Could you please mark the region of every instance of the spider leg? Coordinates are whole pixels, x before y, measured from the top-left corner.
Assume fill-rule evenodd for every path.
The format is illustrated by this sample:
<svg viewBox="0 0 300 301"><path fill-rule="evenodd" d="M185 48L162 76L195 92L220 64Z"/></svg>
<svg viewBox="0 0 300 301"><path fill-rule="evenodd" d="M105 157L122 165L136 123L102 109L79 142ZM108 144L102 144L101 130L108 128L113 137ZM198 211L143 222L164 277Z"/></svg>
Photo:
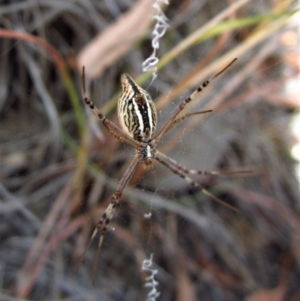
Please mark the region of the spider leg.
<svg viewBox="0 0 300 301"><path fill-rule="evenodd" d="M117 189L113 194L110 202L97 224L87 245L84 252L79 261L78 268L80 266L85 256L88 249L95 238L98 232L101 231L94 263L93 270L93 285L95 281L96 272L101 246L109 224L111 220L117 205L118 205L122 197L123 192L125 188L129 182L136 168L141 161L141 157L140 154L137 154L129 166L119 182Z"/></svg>
<svg viewBox="0 0 300 301"><path fill-rule="evenodd" d="M111 121L106 118L94 104L87 96L86 92L85 77L85 70L83 65L82 70L82 85L84 102L87 104L98 117L103 124L106 129L116 138L129 144L136 148L140 146L139 142L135 140L123 131L116 125Z"/></svg>
<svg viewBox="0 0 300 301"><path fill-rule="evenodd" d="M169 130L169 128L173 126L173 123L176 118L180 112L184 109L186 105L194 99L199 93L203 91L203 89L207 87L211 82L225 71L236 61L236 58L230 62L227 66L213 76L208 80L204 81L193 93L180 104L168 121L160 131L154 139L154 140L159 141L160 141L161 137Z"/></svg>
<svg viewBox="0 0 300 301"><path fill-rule="evenodd" d="M187 174L196 175L212 175L216 176L221 175L229 175L231 176L243 174L249 174L253 172L250 170L229 170L213 171L203 170L205 171L188 169L180 165L181 170L185 173Z"/></svg>
<svg viewBox="0 0 300 301"><path fill-rule="evenodd" d="M189 169L178 163L178 162L171 158L166 156L167 159L169 164L173 166L174 168L178 169L184 173L186 174L195 175L213 175L211 176L225 175L248 174L253 172L249 170L227 170L217 171L199 170ZM157 151L159 154L165 156L161 152Z"/></svg>
<svg viewBox="0 0 300 301"><path fill-rule="evenodd" d="M197 115L208 113L212 112L212 110L207 110L203 111L200 111L192 113L188 113L182 117L175 119L169 127L165 133L171 129L178 123L182 121L187 118Z"/></svg>
<svg viewBox="0 0 300 301"><path fill-rule="evenodd" d="M195 188L199 189L202 193L221 204L235 211L238 211L238 209L232 206L218 198L212 194L198 183L194 181L189 177L186 175L181 165L177 164L177 162L158 151L156 151L154 158L173 172L173 173L178 175Z"/></svg>

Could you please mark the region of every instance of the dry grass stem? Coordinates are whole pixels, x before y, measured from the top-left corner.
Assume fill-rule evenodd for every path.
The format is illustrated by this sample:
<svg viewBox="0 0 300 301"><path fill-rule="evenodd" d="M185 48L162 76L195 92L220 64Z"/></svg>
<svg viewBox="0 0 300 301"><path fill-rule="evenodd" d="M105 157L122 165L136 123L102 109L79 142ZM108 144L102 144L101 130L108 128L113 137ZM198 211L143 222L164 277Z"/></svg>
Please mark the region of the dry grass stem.
<svg viewBox="0 0 300 301"><path fill-rule="evenodd" d="M75 1L22 1L1 1L0 8L0 234L0 300L121 300L126 301L147 300L147 294L159 292L161 300L260 301L273 300L300 301L300 267L299 184L295 175L297 161L291 155L292 146L295 150L299 139L290 130L291 123L299 112L299 44L299 11L296 1L247 0L229 1L171 1L163 7L169 28L159 40L157 78L151 83L151 73L142 73L143 63L152 53L152 33L156 24L153 0ZM204 189L205 195L158 163L148 170L141 165L136 169L108 228L97 265L93 260L97 251L97 243L91 245L79 270L75 272L91 234L134 155L134 149L111 136L102 124L86 114L80 80L83 64L90 85L86 85L86 93L105 116L118 125L116 103L121 88L120 75L127 72L154 99L158 113L157 134L177 108L197 87L231 62L236 56L238 60L196 97L174 121L174 125L161 140L157 149L182 164L181 172L187 172L182 166L195 169L189 175ZM212 196L239 210L233 211L211 200ZM96 277L95 286L91 285L94 270ZM148 270L141 270L146 259Z"/></svg>

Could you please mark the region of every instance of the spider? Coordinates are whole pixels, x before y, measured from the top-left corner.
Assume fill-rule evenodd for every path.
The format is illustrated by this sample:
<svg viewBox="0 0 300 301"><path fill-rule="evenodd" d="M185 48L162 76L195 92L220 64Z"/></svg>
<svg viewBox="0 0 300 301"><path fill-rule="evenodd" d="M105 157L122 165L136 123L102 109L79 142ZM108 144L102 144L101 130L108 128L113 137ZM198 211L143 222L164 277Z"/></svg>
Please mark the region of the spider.
<svg viewBox="0 0 300 301"><path fill-rule="evenodd" d="M118 116L121 128L105 117L87 96L85 82L85 70L83 66L82 71L82 84L84 101L93 111L97 115L104 126L115 138L132 146L136 149L136 154L123 175L118 184L117 189L112 195L111 200L97 224L80 260L79 267L86 253L97 234L101 229L93 270L93 284L95 280L96 270L101 247L109 224L113 216L114 212L122 197L123 192L132 177L134 172L139 164L143 163L146 168L151 168L154 159L161 163L175 174L182 178L195 188L199 189L205 195L235 210L235 208L225 203L216 197L196 182L191 179L188 175L197 175L201 174L208 175L215 175L227 173L242 173L247 171L234 171L230 172L190 170L181 165L174 160L160 152L156 147L163 136L178 123L187 118L196 115L212 112L212 110L201 111L187 114L182 117L178 117L181 111L206 87L216 78L231 66L236 61L236 57L224 68L213 76L208 80L203 82L193 93L180 104L160 131L155 135L157 120L157 112L153 101L148 93L143 89L127 74L121 75L122 92L118 100Z"/></svg>

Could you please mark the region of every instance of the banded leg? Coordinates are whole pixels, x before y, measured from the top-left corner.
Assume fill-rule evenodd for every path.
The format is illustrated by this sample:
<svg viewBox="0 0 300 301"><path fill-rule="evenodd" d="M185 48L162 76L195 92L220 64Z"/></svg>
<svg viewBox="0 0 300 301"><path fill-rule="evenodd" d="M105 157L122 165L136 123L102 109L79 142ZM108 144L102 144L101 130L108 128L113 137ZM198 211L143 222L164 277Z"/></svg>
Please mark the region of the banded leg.
<svg viewBox="0 0 300 301"><path fill-rule="evenodd" d="M103 124L106 129L116 138L129 144L136 148L139 148L140 144L135 140L128 135L112 122L106 118L104 114L102 114L99 110L94 104L87 96L86 92L85 77L85 70L83 65L82 72L82 85L84 102L87 104L98 117Z"/></svg>
<svg viewBox="0 0 300 301"><path fill-rule="evenodd" d="M223 205L235 211L238 211L238 209L232 206L218 198L212 194L204 188L198 183L194 181L183 172L183 170L178 168L176 164L175 166L170 159L171 158L169 158L163 154L157 151L155 154L155 159L172 171L174 173L178 175L195 188L197 189L210 198Z"/></svg>
<svg viewBox="0 0 300 301"><path fill-rule="evenodd" d="M234 60L230 62L227 66L213 76L208 80L202 83L202 85L195 90L191 95L180 104L168 121L158 134L153 140L160 141L161 137L167 132L172 125L174 121L180 112L184 109L186 105L194 99L199 93L203 91L203 89L207 87L211 82L225 71L236 61L236 57Z"/></svg>
<svg viewBox="0 0 300 301"><path fill-rule="evenodd" d="M210 113L214 110L206 110L204 111L200 111L192 113L188 113L182 117L175 119L166 131L165 133L172 129L175 125L187 118L197 115L208 113Z"/></svg>
<svg viewBox="0 0 300 301"><path fill-rule="evenodd" d="M213 171L203 170L199 170L189 169L178 163L178 162L171 158L166 156L160 152L158 150L157 152L158 154L164 156L170 165L186 174L195 175L209 175L213 176L224 175L229 175L248 174L253 172L249 170L235 170L237 171L231 170Z"/></svg>
<svg viewBox="0 0 300 301"><path fill-rule="evenodd" d="M101 247L109 224L113 216L115 210L122 197L122 193L130 180L136 168L141 161L141 158L139 154L137 154L129 166L119 182L116 192L113 194L110 202L102 216L98 222L96 226L81 258L80 257L78 268L80 266L85 256L88 249L95 238L98 232L101 231L94 263L93 270L93 285L95 281L96 270Z"/></svg>

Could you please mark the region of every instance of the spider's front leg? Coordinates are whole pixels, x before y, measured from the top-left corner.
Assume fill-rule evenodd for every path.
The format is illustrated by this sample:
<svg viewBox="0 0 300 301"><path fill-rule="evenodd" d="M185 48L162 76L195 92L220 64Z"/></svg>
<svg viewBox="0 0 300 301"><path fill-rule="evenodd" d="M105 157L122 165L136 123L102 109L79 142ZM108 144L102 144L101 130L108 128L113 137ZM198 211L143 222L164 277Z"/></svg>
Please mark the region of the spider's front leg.
<svg viewBox="0 0 300 301"><path fill-rule="evenodd" d="M175 174L179 176L194 187L194 188L198 189L204 194L210 198L235 211L238 211L238 209L232 206L218 198L212 194L198 183L194 181L189 177L185 174L190 171L181 165L180 165L175 161L157 150L156 149L155 155L155 159L172 171Z"/></svg>
<svg viewBox="0 0 300 301"><path fill-rule="evenodd" d="M109 223L112 218L117 205L118 205L121 200L123 192L130 180L136 168L141 161L141 157L139 153L137 154L129 166L119 182L116 192L112 195L111 200L105 211L100 219L97 224L81 258L80 257L78 268L80 266L84 258L86 253L97 234L100 230L100 236L97 249L97 252L95 256L95 260L93 268L93 283L94 285L99 255L104 237L106 233Z"/></svg>
<svg viewBox="0 0 300 301"><path fill-rule="evenodd" d="M189 169L179 163L173 159L162 154L161 152L157 151L157 152L159 156L163 156L168 163L170 165L177 170L181 171L185 174L193 175L197 175L216 176L229 175L234 176L232 175L249 174L253 172L250 170L222 170L218 171L214 170L199 170Z"/></svg>

